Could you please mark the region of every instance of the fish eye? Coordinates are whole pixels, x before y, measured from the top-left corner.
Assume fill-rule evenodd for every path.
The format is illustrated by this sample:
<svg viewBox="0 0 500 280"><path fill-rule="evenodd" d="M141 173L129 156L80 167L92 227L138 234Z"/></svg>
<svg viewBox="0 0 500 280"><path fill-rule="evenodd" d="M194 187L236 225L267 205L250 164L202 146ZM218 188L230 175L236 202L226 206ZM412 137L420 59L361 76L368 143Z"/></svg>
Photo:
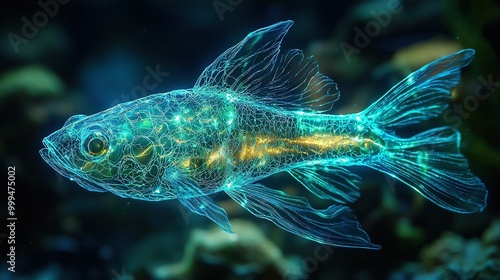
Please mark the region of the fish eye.
<svg viewBox="0 0 500 280"><path fill-rule="evenodd" d="M103 155L107 153L108 147L108 143L107 139L102 133L98 132L91 132L85 139L83 143L83 149L87 155L88 155L95 158Z"/></svg>

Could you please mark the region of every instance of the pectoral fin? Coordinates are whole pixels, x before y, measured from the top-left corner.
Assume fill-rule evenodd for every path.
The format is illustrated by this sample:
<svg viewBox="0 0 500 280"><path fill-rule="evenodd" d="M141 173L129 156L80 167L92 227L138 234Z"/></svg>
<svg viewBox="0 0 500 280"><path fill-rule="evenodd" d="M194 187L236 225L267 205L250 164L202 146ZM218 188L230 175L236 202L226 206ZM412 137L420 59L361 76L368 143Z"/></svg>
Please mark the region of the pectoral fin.
<svg viewBox="0 0 500 280"><path fill-rule="evenodd" d="M176 171L170 171L170 175L163 178L173 189L179 201L186 207L193 212L207 217L213 221L225 231L229 233L233 233L227 214L224 209L217 205L215 201L210 196L203 192L201 188L197 183Z"/></svg>
<svg viewBox="0 0 500 280"><path fill-rule="evenodd" d="M227 214L224 209L217 205L215 201L211 197L207 196L201 196L199 197L183 198L179 198L179 201L185 206L193 212L198 214L209 218L222 228L225 231L229 233L234 233L232 230L231 225L228 219Z"/></svg>
<svg viewBox="0 0 500 280"><path fill-rule="evenodd" d="M283 229L300 236L321 243L336 246L374 249L378 249L381 247L371 243L368 236L361 228L354 215L350 209L345 206L333 205L323 210L314 209L305 198L292 196L284 192L267 188L260 184L253 184L253 185L231 190L226 190L226 193L242 206L254 215L271 221L275 224Z"/></svg>

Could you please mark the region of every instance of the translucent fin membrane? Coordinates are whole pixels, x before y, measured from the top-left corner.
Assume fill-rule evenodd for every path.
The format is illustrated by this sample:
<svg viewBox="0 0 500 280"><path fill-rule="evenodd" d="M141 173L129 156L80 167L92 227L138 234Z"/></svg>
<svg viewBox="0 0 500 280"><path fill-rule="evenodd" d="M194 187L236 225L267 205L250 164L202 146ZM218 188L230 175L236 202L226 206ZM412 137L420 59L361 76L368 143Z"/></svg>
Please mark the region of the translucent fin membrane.
<svg viewBox="0 0 500 280"><path fill-rule="evenodd" d="M382 97L379 100L363 111L364 116L368 119L376 123L379 128L386 129L392 129L418 123L424 120L437 116L445 110L449 104L451 96L451 90L459 84L461 68L467 66L473 58L475 51L471 49L465 49L456 53L447 56L430 63L422 67L408 76L392 88Z"/></svg>
<svg viewBox="0 0 500 280"><path fill-rule="evenodd" d="M486 205L487 190L478 177L471 173L467 161L459 151L460 133L451 127L436 128L419 134L408 139L402 139L392 136L392 130L420 122L438 115L447 107L451 94L451 90L457 86L460 80L460 69L469 64L473 57L475 51L471 49L466 49L427 64L407 77L391 89L375 103L361 113L362 118L371 121L375 127L385 130L389 149L366 164L400 180L411 187L436 204L448 210L464 213L472 213L482 211Z"/></svg>
<svg viewBox="0 0 500 280"><path fill-rule="evenodd" d="M343 204L354 201L360 196L359 187L362 178L357 175L342 167L334 166L309 166L305 167L297 168L289 171L290 174L310 191L318 197L324 199L328 199Z"/></svg>
<svg viewBox="0 0 500 280"><path fill-rule="evenodd" d="M361 228L354 215L350 209L344 206L333 205L323 210L314 209L305 198L301 197L292 196L284 192L267 188L259 184L255 184L232 190L226 190L227 194L243 207L256 216L262 218L269 220L281 228L299 236L321 243L335 246L374 249L378 249L381 247L371 243L368 236Z"/></svg>
<svg viewBox="0 0 500 280"><path fill-rule="evenodd" d="M481 212L486 205L487 191L484 185L477 176L471 173L466 158L459 152L460 133L451 127L441 127L424 132L408 139L396 139L385 154L370 161L369 166L385 173L403 182L436 204L448 210L463 213L470 213Z"/></svg>
<svg viewBox="0 0 500 280"><path fill-rule="evenodd" d="M194 86L194 90L199 89L211 89L217 92L233 93L270 106L278 106L285 109L292 110L324 112L330 110L335 101L340 97L336 84L329 78L319 73L319 66L313 57L304 57L301 50L293 49L280 54L280 44L293 22L288 20L252 32L243 40L223 53L210 65L205 69Z"/></svg>

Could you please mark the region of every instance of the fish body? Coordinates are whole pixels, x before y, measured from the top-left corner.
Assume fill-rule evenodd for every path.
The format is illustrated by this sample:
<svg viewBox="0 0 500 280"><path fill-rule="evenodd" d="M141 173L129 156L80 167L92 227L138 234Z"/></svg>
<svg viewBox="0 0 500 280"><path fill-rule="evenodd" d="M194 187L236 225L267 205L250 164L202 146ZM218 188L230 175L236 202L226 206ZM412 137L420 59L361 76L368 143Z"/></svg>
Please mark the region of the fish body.
<svg viewBox="0 0 500 280"><path fill-rule="evenodd" d="M280 52L280 43L293 22L285 21L250 33L245 39L225 52L205 69L193 88L152 95L122 104L90 116L77 115L70 118L61 129L43 139L45 148L39 151L46 162L61 174L91 191L109 191L123 197L152 201L176 199L192 211L211 219L227 232L233 232L226 213L209 195L224 192L254 215L270 220L280 227L305 238L329 245L375 249L380 247L371 242L346 204L358 198L361 178L344 167L356 165L366 166L383 172L405 183L436 204L451 211L466 213L482 211L486 204L487 191L483 183L470 172L466 159L459 152L460 133L449 127L435 128L408 138L399 138L395 130L436 116L444 110L450 98L450 92L459 82L461 69L472 60L475 51L467 49L430 63L407 77L371 106L359 113L344 115L333 115L328 113L340 94L335 83L329 78L319 73L318 66L313 57L305 57L299 49ZM294 196L257 182L278 172L287 172L318 198L332 200L332 205L326 209L313 209L305 198Z"/></svg>

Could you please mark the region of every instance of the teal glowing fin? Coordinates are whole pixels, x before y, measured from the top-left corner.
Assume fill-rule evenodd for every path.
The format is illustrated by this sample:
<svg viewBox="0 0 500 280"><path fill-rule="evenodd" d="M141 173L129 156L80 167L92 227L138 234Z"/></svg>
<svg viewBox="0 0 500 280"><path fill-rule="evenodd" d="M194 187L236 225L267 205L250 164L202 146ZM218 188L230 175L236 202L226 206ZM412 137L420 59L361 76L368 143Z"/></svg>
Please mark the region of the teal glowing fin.
<svg viewBox="0 0 500 280"><path fill-rule="evenodd" d="M335 101L339 99L340 93L335 83L329 78L319 73L319 67L313 56L305 57L302 51L297 49L288 50L281 53L280 46L284 37L293 23L292 21L283 21L250 33L240 42L227 50L205 69L196 82L194 89L205 88L211 88L215 92L223 90L228 95L237 94L239 98L249 97L248 99L270 106L275 106L289 110L324 112L330 110Z"/></svg>
<svg viewBox="0 0 500 280"><path fill-rule="evenodd" d="M225 192L239 204L250 212L255 216L269 220L281 228L299 236L324 244L345 247L373 249L378 249L381 247L371 243L367 234L362 230L353 213L348 207L339 205L333 205L323 210L314 209L305 198L293 196L281 191L268 188L260 184L253 184L242 188L225 190Z"/></svg>
<svg viewBox="0 0 500 280"><path fill-rule="evenodd" d="M380 155L363 163L400 180L436 204L448 210L463 213L472 213L482 211L486 205L487 191L480 179L471 173L466 159L460 152L460 135L458 131L450 127L437 128L419 134L407 139L402 139L394 136L394 130L408 125L415 124L438 115L447 108L451 95L451 90L457 86L460 80L460 69L469 64L474 55L474 50L466 49L437 60L428 64L411 74L391 89L375 103L359 114L362 119L371 122L373 126L386 131L387 149Z"/></svg>
<svg viewBox="0 0 500 280"><path fill-rule="evenodd" d="M342 167L334 166L307 166L293 169L288 172L298 181L312 193L322 199L326 199L334 201L338 203L344 204L349 202L353 202L360 196L359 187L361 180L359 176Z"/></svg>
<svg viewBox="0 0 500 280"><path fill-rule="evenodd" d="M220 228L229 233L233 233L231 225L228 219L227 214L224 209L217 205L215 201L211 197L207 196L201 196L197 197L193 197L189 198L179 197L179 201L190 210L195 213L209 218L217 224Z"/></svg>
<svg viewBox="0 0 500 280"><path fill-rule="evenodd" d="M407 139L395 139L389 145L387 153L370 161L369 166L385 173L405 183L436 204L448 210L463 213L481 212L486 205L487 191L483 183L470 170L466 158L461 154L459 149L460 135L458 131L450 127L441 127L424 132Z"/></svg>
<svg viewBox="0 0 500 280"><path fill-rule="evenodd" d="M451 91L459 84L461 68L466 66L470 63L474 56L475 51L472 49L465 49L455 53L444 57L428 64L415 71L393 87L383 96L379 100L363 111L364 118L374 122L380 129L394 129L418 123L422 121L435 117L442 113L449 105L451 97Z"/></svg>
<svg viewBox="0 0 500 280"><path fill-rule="evenodd" d="M163 179L171 186L174 191L176 196L181 203L190 210L195 213L207 217L216 223L220 228L229 233L234 233L233 231L226 212L222 207L218 206L216 202L208 195L203 192L198 184L186 177L173 170L169 176L164 176Z"/></svg>

